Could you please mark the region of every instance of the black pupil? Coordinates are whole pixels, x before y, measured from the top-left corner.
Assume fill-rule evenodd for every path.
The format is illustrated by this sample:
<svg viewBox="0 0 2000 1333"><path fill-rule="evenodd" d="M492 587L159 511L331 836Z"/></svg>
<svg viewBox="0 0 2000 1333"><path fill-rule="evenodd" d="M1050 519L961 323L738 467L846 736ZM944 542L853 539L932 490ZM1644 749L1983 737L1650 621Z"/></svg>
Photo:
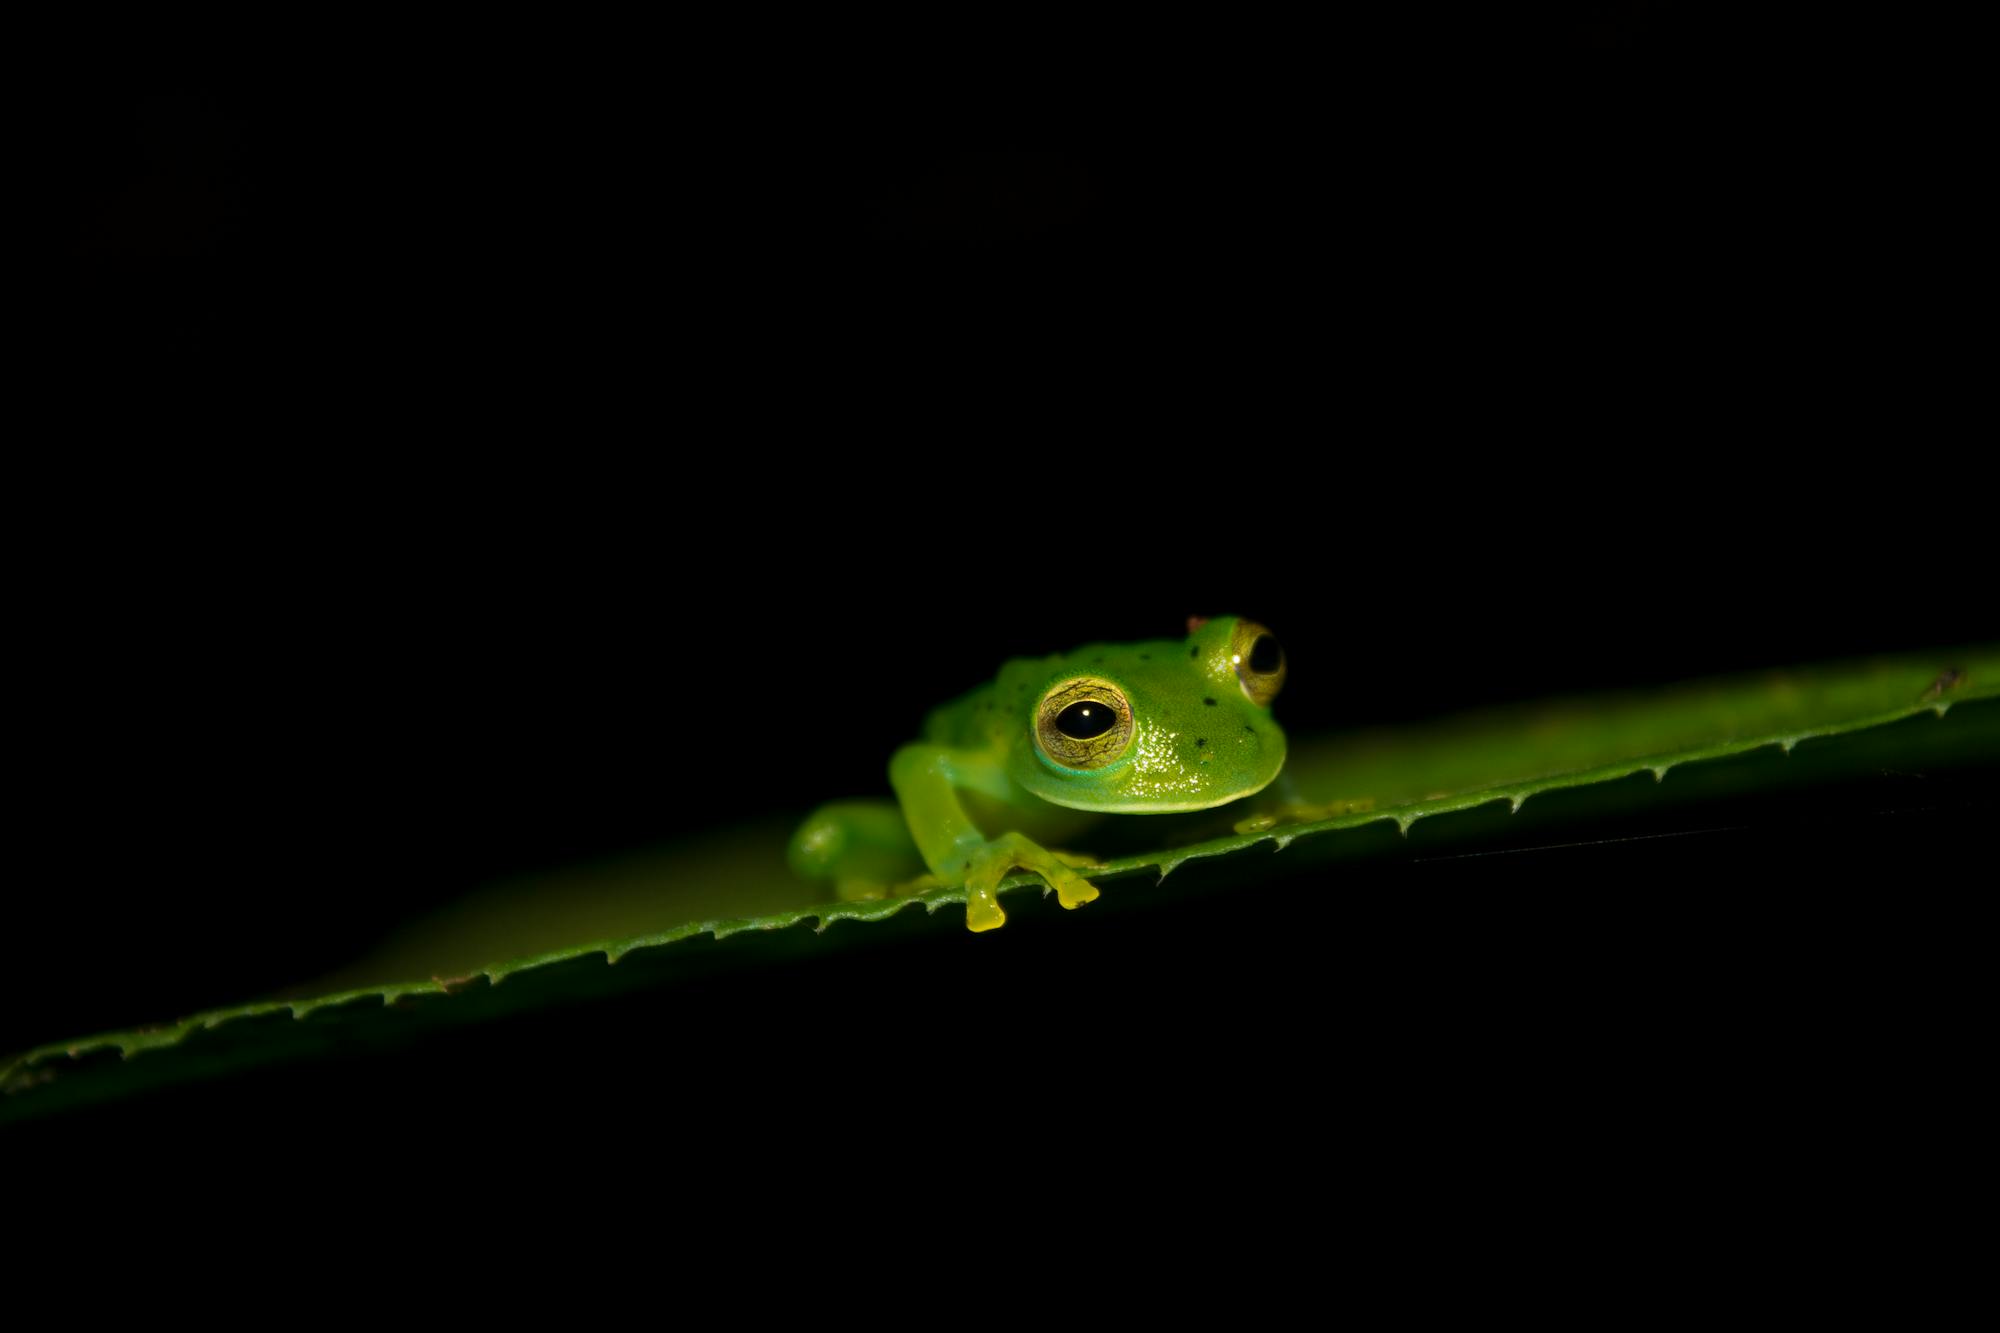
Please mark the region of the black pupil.
<svg viewBox="0 0 2000 1333"><path fill-rule="evenodd" d="M1075 740L1088 740L1103 735L1113 727L1116 721L1116 713L1108 704L1092 701L1082 701L1065 707L1056 717L1056 727L1064 735Z"/></svg>
<svg viewBox="0 0 2000 1333"><path fill-rule="evenodd" d="M1283 663L1283 651L1273 636L1265 634L1257 637L1253 643L1249 657L1249 665L1252 671L1261 674L1268 674L1277 671Z"/></svg>

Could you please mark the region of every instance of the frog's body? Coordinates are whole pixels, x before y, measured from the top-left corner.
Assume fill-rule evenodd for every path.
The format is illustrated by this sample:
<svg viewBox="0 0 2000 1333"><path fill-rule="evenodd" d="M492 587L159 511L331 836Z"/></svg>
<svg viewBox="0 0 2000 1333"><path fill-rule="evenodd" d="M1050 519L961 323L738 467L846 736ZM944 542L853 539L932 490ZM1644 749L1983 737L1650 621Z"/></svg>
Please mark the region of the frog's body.
<svg viewBox="0 0 2000 1333"><path fill-rule="evenodd" d="M1191 622L1186 639L1085 647L1061 656L1008 661L992 682L930 713L922 740L897 750L889 774L899 802L838 802L813 813L792 840L791 863L806 876L836 879L842 897L875 897L925 865L938 883L967 888L968 926L985 931L1005 922L993 892L1007 871L1018 865L1042 875L1067 908L1095 899L1098 890L1041 843L1069 839L1104 814L1175 813L1209 808L1256 793L1277 777L1285 759L1285 738L1268 713L1285 671L1275 638L1253 622L1230 617Z"/></svg>

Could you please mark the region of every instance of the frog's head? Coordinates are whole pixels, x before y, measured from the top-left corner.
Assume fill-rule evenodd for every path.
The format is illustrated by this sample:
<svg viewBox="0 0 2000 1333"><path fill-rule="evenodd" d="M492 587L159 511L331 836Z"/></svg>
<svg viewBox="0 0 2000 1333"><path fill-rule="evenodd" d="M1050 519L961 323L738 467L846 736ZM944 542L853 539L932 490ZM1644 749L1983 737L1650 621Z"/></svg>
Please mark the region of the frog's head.
<svg viewBox="0 0 2000 1333"><path fill-rule="evenodd" d="M1210 808L1260 791L1278 775L1286 755L1286 740L1268 711L1285 678L1285 657L1275 637L1261 625L1234 616L1190 621L1187 639L1091 648L1047 662L1038 687L1022 690L1028 741L1014 748L1011 774L1022 787L1051 804L1114 813L1173 813Z"/></svg>

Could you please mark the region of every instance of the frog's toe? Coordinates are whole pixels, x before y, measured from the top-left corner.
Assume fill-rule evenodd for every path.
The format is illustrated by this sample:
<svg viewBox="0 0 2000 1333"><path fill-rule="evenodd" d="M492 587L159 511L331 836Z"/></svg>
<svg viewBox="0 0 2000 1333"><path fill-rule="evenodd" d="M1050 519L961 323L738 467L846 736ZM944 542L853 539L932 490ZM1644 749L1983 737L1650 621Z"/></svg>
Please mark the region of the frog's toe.
<svg viewBox="0 0 2000 1333"><path fill-rule="evenodd" d="M1059 901L1065 909L1072 909L1097 899L1100 895L1098 889L1086 879L1073 875L1066 875L1055 884Z"/></svg>
<svg viewBox="0 0 2000 1333"><path fill-rule="evenodd" d="M1098 869L1101 863L1090 856L1051 849L1047 854L1058 864L1051 867L1036 867L1043 875L1048 887L1056 892L1061 903L1065 908L1073 908L1098 897L1098 891L1086 878L1070 872L1075 868Z"/></svg>
<svg viewBox="0 0 2000 1333"><path fill-rule="evenodd" d="M1069 867L1079 864L1093 864L1080 858L1071 858L1061 853L1043 853L1044 860L1022 861L1045 880L1044 897L1053 889L1064 909L1072 909L1099 897L1098 890L1084 877L1076 873Z"/></svg>
<svg viewBox="0 0 2000 1333"><path fill-rule="evenodd" d="M991 889L969 888L967 898L967 927L974 932L981 932L997 928L1005 924L1006 917Z"/></svg>
<svg viewBox="0 0 2000 1333"><path fill-rule="evenodd" d="M843 902L876 900L886 897L890 887L878 881L853 877L844 877L836 880L836 891L838 900Z"/></svg>
<svg viewBox="0 0 2000 1333"><path fill-rule="evenodd" d="M1004 858L993 855L993 849L988 847L972 857L968 864L965 881L968 929L982 931L996 928L1005 923L1005 914L997 903L996 890L1010 864Z"/></svg>

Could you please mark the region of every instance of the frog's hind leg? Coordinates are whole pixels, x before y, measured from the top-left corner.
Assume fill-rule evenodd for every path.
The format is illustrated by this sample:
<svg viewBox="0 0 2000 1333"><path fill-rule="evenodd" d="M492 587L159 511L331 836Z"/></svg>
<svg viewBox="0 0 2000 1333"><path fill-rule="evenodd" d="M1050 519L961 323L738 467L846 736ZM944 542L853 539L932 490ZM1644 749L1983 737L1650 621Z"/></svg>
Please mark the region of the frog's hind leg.
<svg viewBox="0 0 2000 1333"><path fill-rule="evenodd" d="M848 901L883 898L925 870L899 805L892 801L838 801L816 809L795 832L788 848L788 859L795 872L809 879L833 879L839 900Z"/></svg>

